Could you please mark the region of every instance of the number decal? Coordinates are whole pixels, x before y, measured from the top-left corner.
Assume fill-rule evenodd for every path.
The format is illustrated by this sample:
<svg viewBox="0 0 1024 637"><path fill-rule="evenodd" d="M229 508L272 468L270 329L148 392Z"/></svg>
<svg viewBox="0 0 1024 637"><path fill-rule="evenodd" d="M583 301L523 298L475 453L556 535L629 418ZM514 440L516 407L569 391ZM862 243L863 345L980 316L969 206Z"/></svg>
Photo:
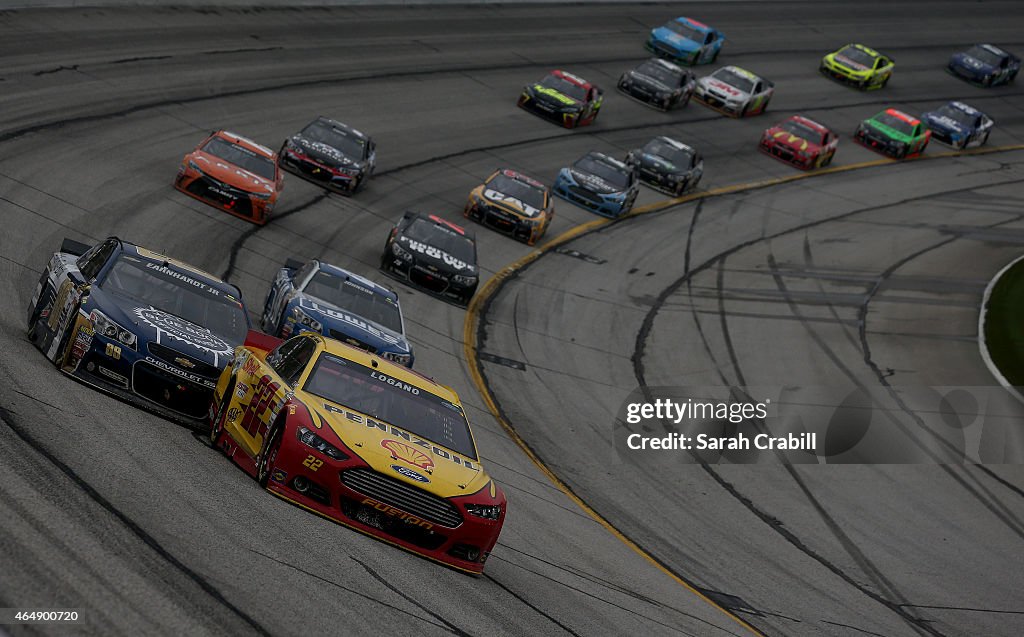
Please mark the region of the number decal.
<svg viewBox="0 0 1024 637"><path fill-rule="evenodd" d="M312 471L316 472L323 464L323 460L317 459L312 455L308 455L304 461L303 460L303 465L307 467Z"/></svg>
<svg viewBox="0 0 1024 637"><path fill-rule="evenodd" d="M263 429L265 415L272 402L279 388L279 384L271 381L270 375L263 375L254 387L253 396L240 425L248 434L254 437Z"/></svg>

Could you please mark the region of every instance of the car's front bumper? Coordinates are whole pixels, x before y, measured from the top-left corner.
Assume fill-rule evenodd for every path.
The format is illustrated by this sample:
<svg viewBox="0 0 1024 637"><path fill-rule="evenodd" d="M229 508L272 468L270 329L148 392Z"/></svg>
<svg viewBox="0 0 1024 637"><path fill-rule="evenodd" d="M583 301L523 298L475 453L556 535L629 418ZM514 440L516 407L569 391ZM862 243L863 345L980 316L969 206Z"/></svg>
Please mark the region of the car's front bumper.
<svg viewBox="0 0 1024 637"><path fill-rule="evenodd" d="M263 199L255 196L251 193L234 187L201 173L193 171L185 171L179 173L174 182L175 188L191 197L235 216L261 225L267 222L275 204L275 198Z"/></svg>
<svg viewBox="0 0 1024 637"><path fill-rule="evenodd" d="M556 183L552 190L553 194L578 206L606 217L616 218L627 212L624 201L608 201L598 194L579 186L560 179Z"/></svg>
<svg viewBox="0 0 1024 637"><path fill-rule="evenodd" d="M792 148L783 144L775 143L762 137L758 147L762 152L793 166L806 170L813 168L818 158L817 154L806 156L802 156Z"/></svg>
<svg viewBox="0 0 1024 637"><path fill-rule="evenodd" d="M469 202L464 209L464 216L473 220L496 231L524 242L533 243L538 239L545 225L542 219L529 221L515 214L491 205Z"/></svg>
<svg viewBox="0 0 1024 637"><path fill-rule="evenodd" d="M312 159L304 156L299 156L284 149L279 155L279 164L281 168L294 175L333 191L344 194L350 194L355 190L356 176L336 174L330 167L318 163Z"/></svg>
<svg viewBox="0 0 1024 637"><path fill-rule="evenodd" d="M455 281L451 274L433 270L426 266L419 264L415 261L406 261L388 252L382 259L381 266L382 272L413 287L423 290L439 297L453 300L460 303L467 303L475 292L478 283L464 284Z"/></svg>

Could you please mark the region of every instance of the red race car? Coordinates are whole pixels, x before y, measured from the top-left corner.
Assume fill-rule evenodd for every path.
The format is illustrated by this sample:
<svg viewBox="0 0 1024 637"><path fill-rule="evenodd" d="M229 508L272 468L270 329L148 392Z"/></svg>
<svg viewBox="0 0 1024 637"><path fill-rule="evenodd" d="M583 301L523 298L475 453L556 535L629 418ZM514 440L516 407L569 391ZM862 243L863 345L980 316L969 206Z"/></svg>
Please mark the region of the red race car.
<svg viewBox="0 0 1024 637"><path fill-rule="evenodd" d="M596 119L603 102L603 91L598 87L575 75L559 70L553 70L539 82L525 86L518 100L518 106L547 119L552 120L567 128L572 128L593 123Z"/></svg>
<svg viewBox="0 0 1024 637"><path fill-rule="evenodd" d="M315 514L461 571L479 574L497 541L506 515L506 498L484 469L466 416L455 392L420 374L361 349L307 331L284 342L253 331L220 376L211 405L211 442L272 494Z"/></svg>
<svg viewBox="0 0 1024 637"><path fill-rule="evenodd" d="M226 131L218 131L213 133L184 158L174 183L175 187L188 195L246 220L262 225L268 222L283 186L283 177L277 165L277 155L271 150L237 134Z"/></svg>
<svg viewBox="0 0 1024 637"><path fill-rule="evenodd" d="M824 125L799 115L795 115L764 131L758 146L761 151L804 170L826 166L831 163L838 145L838 136Z"/></svg>

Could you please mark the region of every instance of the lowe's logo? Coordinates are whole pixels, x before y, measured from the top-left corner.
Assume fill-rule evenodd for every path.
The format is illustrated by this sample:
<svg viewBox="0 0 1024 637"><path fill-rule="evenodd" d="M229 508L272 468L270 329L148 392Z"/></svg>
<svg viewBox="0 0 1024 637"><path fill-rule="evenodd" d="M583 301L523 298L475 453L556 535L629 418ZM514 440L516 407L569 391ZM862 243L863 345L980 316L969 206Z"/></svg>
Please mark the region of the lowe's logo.
<svg viewBox="0 0 1024 637"><path fill-rule="evenodd" d="M391 465L392 470L404 476L422 483L428 483L431 481L425 476L421 475L421 474L406 467L397 465Z"/></svg>

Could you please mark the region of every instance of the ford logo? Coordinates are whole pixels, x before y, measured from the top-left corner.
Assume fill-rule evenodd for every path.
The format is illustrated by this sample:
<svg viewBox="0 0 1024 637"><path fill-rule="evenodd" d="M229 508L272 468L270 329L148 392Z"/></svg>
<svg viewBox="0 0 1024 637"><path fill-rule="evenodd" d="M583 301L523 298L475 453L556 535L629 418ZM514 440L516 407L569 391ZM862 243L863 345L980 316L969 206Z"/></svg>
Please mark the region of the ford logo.
<svg viewBox="0 0 1024 637"><path fill-rule="evenodd" d="M422 483L428 483L431 481L426 477L417 472L405 467L397 465L391 465L392 470L406 477Z"/></svg>

